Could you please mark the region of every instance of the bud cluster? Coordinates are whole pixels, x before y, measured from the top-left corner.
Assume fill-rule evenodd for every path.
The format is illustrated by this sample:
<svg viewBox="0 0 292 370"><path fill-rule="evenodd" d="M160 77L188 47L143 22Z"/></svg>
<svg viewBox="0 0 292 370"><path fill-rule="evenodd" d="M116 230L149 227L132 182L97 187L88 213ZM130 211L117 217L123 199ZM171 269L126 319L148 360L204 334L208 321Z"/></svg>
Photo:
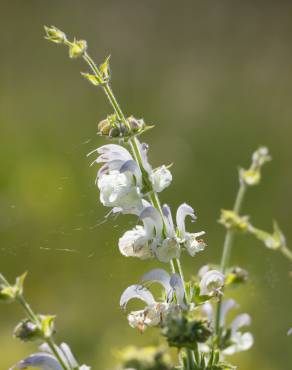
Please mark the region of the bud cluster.
<svg viewBox="0 0 292 370"><path fill-rule="evenodd" d="M249 169L245 170L246 169L240 169L239 173L240 177L240 181L248 186L251 186L256 185L260 182L261 178L261 169L263 165L271 160L271 156L269 154L268 148L264 147L260 147L258 150L253 153L252 159L252 163Z"/></svg>

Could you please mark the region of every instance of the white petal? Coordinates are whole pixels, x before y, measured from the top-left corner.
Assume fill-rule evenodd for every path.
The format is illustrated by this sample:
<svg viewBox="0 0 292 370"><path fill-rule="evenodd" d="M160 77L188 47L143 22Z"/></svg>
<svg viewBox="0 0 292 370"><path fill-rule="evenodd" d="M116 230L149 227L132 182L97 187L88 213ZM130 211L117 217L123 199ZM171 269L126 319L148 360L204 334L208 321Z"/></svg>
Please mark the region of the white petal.
<svg viewBox="0 0 292 370"><path fill-rule="evenodd" d="M180 306L184 308L186 307L185 302L185 300L184 285L181 278L179 274L176 273L171 275L170 284L176 294L177 302Z"/></svg>
<svg viewBox="0 0 292 370"><path fill-rule="evenodd" d="M207 272L203 275L203 276L200 283L200 294L203 295L207 295L218 292L219 289L223 287L225 278L223 274L220 272L216 270L211 270Z"/></svg>
<svg viewBox="0 0 292 370"><path fill-rule="evenodd" d="M171 184L172 178L171 172L164 165L153 171L150 175L150 180L152 184L153 188L155 192L160 192L162 191Z"/></svg>
<svg viewBox="0 0 292 370"><path fill-rule="evenodd" d="M45 370L62 370L62 368L58 361L56 360L54 356L46 353L37 353L29 356L20 362L10 369L10 370L17 369L25 369L29 367L37 368Z"/></svg>
<svg viewBox="0 0 292 370"><path fill-rule="evenodd" d="M214 312L212 304L210 302L206 302L200 307L202 314L207 316L209 322L212 323L212 322L214 318Z"/></svg>
<svg viewBox="0 0 292 370"><path fill-rule="evenodd" d="M161 262L165 263L169 263L172 259L181 257L180 256L180 246L175 238L167 238L165 239L164 239L161 245L156 248L155 252L157 259Z"/></svg>
<svg viewBox="0 0 292 370"><path fill-rule="evenodd" d="M182 204L178 207L176 215L176 221L178 229L182 237L184 238L185 234L185 218L188 216L190 216L194 221L196 218L193 208L185 203L183 204Z"/></svg>
<svg viewBox="0 0 292 370"><path fill-rule="evenodd" d="M166 292L167 295L170 290L171 290L170 279L170 275L163 269L154 269L143 275L142 280L142 282L148 281L157 282L161 284L164 288Z"/></svg>
<svg viewBox="0 0 292 370"><path fill-rule="evenodd" d="M151 206L144 208L140 215L140 219L145 220L149 219L151 222L156 231L156 237L158 238L161 236L162 232L163 225L161 216L157 209L152 206Z"/></svg>
<svg viewBox="0 0 292 370"><path fill-rule="evenodd" d="M225 320L226 316L231 309L237 307L235 300L231 299L226 299L228 300L224 300L222 303L220 314L220 325L222 328L225 324Z"/></svg>
<svg viewBox="0 0 292 370"><path fill-rule="evenodd" d="M234 335L237 331L238 329L242 327L249 326L251 323L251 318L249 314L244 313L239 315L233 320L233 321L231 325L232 335Z"/></svg>
<svg viewBox="0 0 292 370"><path fill-rule="evenodd" d="M254 341L253 337L251 333L248 332L243 334L239 333L234 337L230 339L235 343L223 350L222 353L225 355L232 355L238 352L245 351L251 348L254 342Z"/></svg>
<svg viewBox="0 0 292 370"><path fill-rule="evenodd" d="M149 290L144 287L140 285L131 285L124 291L120 299L120 305L122 309L125 309L127 304L129 300L136 299L134 298L139 299L145 302L149 305L154 304L156 303L153 296Z"/></svg>
<svg viewBox="0 0 292 370"><path fill-rule="evenodd" d="M125 232L123 236L119 240L119 249L122 255L129 257L135 257L139 258L143 260L148 259L154 257L149 245L147 233L143 227L138 225L131 230Z"/></svg>
<svg viewBox="0 0 292 370"><path fill-rule="evenodd" d="M74 368L79 366L74 356L73 355L71 350L69 346L65 343L61 343L60 348L62 351L67 361L70 365L70 366Z"/></svg>
<svg viewBox="0 0 292 370"><path fill-rule="evenodd" d="M166 223L165 221L167 236L171 237L171 238L175 236L175 230L172 216L170 207L166 204L162 206L162 212L164 216Z"/></svg>
<svg viewBox="0 0 292 370"><path fill-rule="evenodd" d="M131 155L128 150L121 146L116 144L108 144L98 148L97 151L100 155L100 157L105 159L106 160L102 160L105 162L111 161L116 159L126 161L132 159L133 159Z"/></svg>
<svg viewBox="0 0 292 370"><path fill-rule="evenodd" d="M129 161L124 162L120 169L121 174L122 173L126 172L130 172L135 176L136 180L138 186L142 187L142 174L140 169L136 161L132 160L127 160Z"/></svg>

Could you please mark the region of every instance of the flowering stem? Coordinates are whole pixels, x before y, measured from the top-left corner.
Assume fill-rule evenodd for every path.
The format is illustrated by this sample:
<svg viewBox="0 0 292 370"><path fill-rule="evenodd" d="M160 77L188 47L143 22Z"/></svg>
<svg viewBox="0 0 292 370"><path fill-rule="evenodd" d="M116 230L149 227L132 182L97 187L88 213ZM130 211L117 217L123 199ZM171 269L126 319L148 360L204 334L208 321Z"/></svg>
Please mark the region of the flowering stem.
<svg viewBox="0 0 292 370"><path fill-rule="evenodd" d="M224 242L222 255L220 267L223 274L225 273L227 268L229 264L235 233L234 229L231 228L227 230ZM243 201L246 191L246 184L243 182L241 182L236 198L233 209L233 213L239 214L242 206ZM220 318L222 302L222 296L220 296L217 307L216 319L215 324L215 330L217 335L219 334L220 324Z"/></svg>
<svg viewBox="0 0 292 370"><path fill-rule="evenodd" d="M41 323L38 317L33 311L30 306L25 299L22 294L18 294L15 298L16 301L22 306L28 317L28 318L40 328L41 327ZM64 370L72 370L66 366L58 351L58 347L55 343L53 339L50 337L46 338L44 338L44 340L48 345L57 360L63 369ZM0 284L1 282L7 286L10 286L9 282L8 282L4 276L0 273Z"/></svg>
<svg viewBox="0 0 292 370"><path fill-rule="evenodd" d="M142 156L140 151L138 139L135 136L129 139L129 143L133 154L140 168L145 182L150 189L149 196L150 201L154 207L158 210L162 217L163 223L163 232L164 234L166 229L163 216L162 209L160 201L158 194L154 191L148 178L148 175L143 166ZM85 51L83 58L88 64L98 80L101 84L104 91L119 120L129 128L129 124L108 82L102 84L102 75L99 69L94 62L90 56ZM186 299L187 300L185 284L184 276L181 264L179 259L174 259L170 261L170 267L173 274L177 270L182 280L184 288ZM190 369L194 369L194 355L192 351L187 349L188 362L190 363Z"/></svg>

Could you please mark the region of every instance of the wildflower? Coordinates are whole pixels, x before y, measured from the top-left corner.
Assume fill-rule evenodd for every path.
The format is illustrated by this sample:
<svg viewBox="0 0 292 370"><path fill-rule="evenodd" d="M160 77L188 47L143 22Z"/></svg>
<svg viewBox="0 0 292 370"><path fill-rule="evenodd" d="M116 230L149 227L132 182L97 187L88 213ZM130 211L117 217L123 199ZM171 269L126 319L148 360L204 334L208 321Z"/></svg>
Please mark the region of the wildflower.
<svg viewBox="0 0 292 370"><path fill-rule="evenodd" d="M237 307L236 302L232 299L228 299L222 302L219 324L221 332L221 340L219 344L223 355L232 355L238 352L247 350L251 348L253 344L253 338L252 334L248 332L242 333L239 329L250 325L251 319L249 315L245 313L239 315L232 321L230 325L226 325L226 316L230 310ZM208 302L201 305L201 310L204 315L206 315L212 326L214 327L215 317L215 313L211 304ZM207 346L202 346L200 350L209 351L211 348Z"/></svg>
<svg viewBox="0 0 292 370"><path fill-rule="evenodd" d="M200 283L200 295L203 295L218 296L218 294L221 294L221 289L223 288L224 284L225 277L222 273L216 270L208 270L203 276Z"/></svg>
<svg viewBox="0 0 292 370"><path fill-rule="evenodd" d="M138 328L142 333L148 326L158 326L164 319L166 314L173 305L181 307L185 307L183 285L179 275L175 274L171 276L163 269L155 269L144 275L141 282L151 281L160 283L163 287L165 292L165 300L161 302L157 302L150 291L142 285L130 285L123 293L120 300L120 305L122 309L126 308L128 301L135 298L143 301L147 304L144 309L137 311L133 311L128 314L128 321L131 327ZM177 303L172 302L175 296Z"/></svg>
<svg viewBox="0 0 292 370"><path fill-rule="evenodd" d="M121 253L125 256L130 257L137 257L143 260L153 257L153 255L150 249L148 236L145 229L142 226L138 225L134 228L124 233L124 234L119 240L119 249Z"/></svg>
<svg viewBox="0 0 292 370"><path fill-rule="evenodd" d="M25 369L29 367L38 368L45 370L62 370L63 368L52 352L48 345L45 343L40 346L41 352L33 354L22 360L17 364L13 366L10 370ZM56 350L63 363L70 369L83 370L90 370L90 367L83 365L79 366L69 347L66 343L62 343L59 347L55 347Z"/></svg>
<svg viewBox="0 0 292 370"><path fill-rule="evenodd" d="M113 144L109 144L101 147L88 154L89 155L96 151L100 154L93 163L103 163L102 167L98 171L96 183L100 191L100 199L103 205L109 207L114 207L116 211L120 211L126 213L132 213L142 209L141 191L142 183L142 175L139 167L132 157L128 150L119 145Z"/></svg>
<svg viewBox="0 0 292 370"><path fill-rule="evenodd" d="M163 165L152 172L150 176L150 180L152 184L154 192L160 192L162 191L171 184L172 178L171 172L167 169L165 165Z"/></svg>

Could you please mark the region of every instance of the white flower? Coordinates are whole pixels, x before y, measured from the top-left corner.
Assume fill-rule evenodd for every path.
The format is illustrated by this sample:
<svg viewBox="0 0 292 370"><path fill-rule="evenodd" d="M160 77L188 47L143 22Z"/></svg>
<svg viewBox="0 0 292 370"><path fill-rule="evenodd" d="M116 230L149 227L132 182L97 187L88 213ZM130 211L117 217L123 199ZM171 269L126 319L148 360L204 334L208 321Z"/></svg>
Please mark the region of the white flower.
<svg viewBox="0 0 292 370"><path fill-rule="evenodd" d="M127 305L128 301L136 298L145 302L147 306L143 309L138 311L133 311L128 314L128 320L131 327L136 328L143 332L148 326L156 326L163 321L167 312L175 306L185 308L185 300L183 282L178 274L173 274L170 276L164 269L153 269L142 277L142 282L157 282L162 285L165 291L165 301L161 302L157 302L150 291L142 285L130 285L123 293L120 300L120 304L121 308L125 309ZM176 296L176 303L172 301Z"/></svg>
<svg viewBox="0 0 292 370"><path fill-rule="evenodd" d="M109 207L117 207L123 210L129 210L134 209L141 206L141 197L139 193L139 189L135 185L133 180L133 176L129 173L121 173L117 170L113 170L107 174L103 174L98 180L98 187L100 191L100 200L103 205Z"/></svg>
<svg viewBox="0 0 292 370"><path fill-rule="evenodd" d="M61 366L54 356L51 355L46 353L35 353L22 360L17 364L10 369L10 370L19 369L27 369L28 367L37 368L45 370L62 370Z"/></svg>
<svg viewBox="0 0 292 370"><path fill-rule="evenodd" d="M181 257L180 256L180 247L177 240L174 238L167 238L162 241L162 244L155 249L156 256L160 262L167 263L171 261L172 259Z"/></svg>
<svg viewBox="0 0 292 370"><path fill-rule="evenodd" d="M252 347L254 340L252 335L250 332L246 332L242 333L239 329L246 326L249 326L251 322L251 319L249 315L245 313L237 316L235 318L230 325L226 325L226 317L229 311L233 308L238 307L236 303L233 299L223 300L220 313L219 323L222 333L222 339L227 334L228 336L228 341L222 351L222 355L232 355L238 352L244 351L249 349ZM201 306L201 310L203 314L207 317L214 329L215 318L215 314L212 306L208 301ZM205 344L203 349L207 352L211 350L207 344ZM229 330L230 334L228 334Z"/></svg>
<svg viewBox="0 0 292 370"><path fill-rule="evenodd" d="M197 238L205 234L204 230L200 232L196 233L186 233L186 239L185 246L188 252L192 257L196 255L198 253L204 250L206 245L204 241L201 239L197 240Z"/></svg>
<svg viewBox="0 0 292 370"><path fill-rule="evenodd" d="M220 272L216 270L208 270L203 276L200 283L200 295L217 295L221 293L221 289L224 285L225 278L223 274Z"/></svg>
<svg viewBox="0 0 292 370"><path fill-rule="evenodd" d="M142 226L138 225L135 228L124 233L124 234L119 240L119 249L122 254L127 257L137 257L143 260L153 257L153 253L150 249L148 241L148 236L145 229Z"/></svg>
<svg viewBox="0 0 292 370"><path fill-rule="evenodd" d="M205 232L203 231L196 233L189 233L186 231L185 222L186 217L188 216L195 220L196 218L193 208L188 205L184 203L178 207L176 215L177 230L175 230L170 208L167 204L162 207L162 211L165 219L166 231L168 238L172 238L176 240L178 244L182 244L191 256L193 256L199 252L205 249L206 243L201 239L197 240L197 238L205 234Z"/></svg>
<svg viewBox="0 0 292 370"><path fill-rule="evenodd" d="M40 350L43 352L33 354L22 360L17 364L10 369L11 370L22 369L26 369L30 367L45 370L62 370L63 368L53 354L51 350L48 345L45 343L40 346ZM78 370L90 370L90 367L85 365L79 366L69 347L66 343L62 343L59 347L55 347L60 357L64 363L70 368Z"/></svg>
<svg viewBox="0 0 292 370"><path fill-rule="evenodd" d="M167 169L165 165L163 165L151 173L150 178L154 191L159 192L163 191L163 190L171 184L172 178L171 172Z"/></svg>

